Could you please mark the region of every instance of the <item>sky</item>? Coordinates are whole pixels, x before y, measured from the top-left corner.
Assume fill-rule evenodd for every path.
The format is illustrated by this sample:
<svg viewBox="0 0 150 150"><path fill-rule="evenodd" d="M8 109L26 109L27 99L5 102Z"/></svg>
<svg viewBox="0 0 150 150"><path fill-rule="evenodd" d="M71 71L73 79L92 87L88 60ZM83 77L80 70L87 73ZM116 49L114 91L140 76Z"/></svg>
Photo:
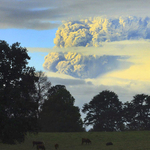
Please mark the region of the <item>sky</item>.
<svg viewBox="0 0 150 150"><path fill-rule="evenodd" d="M0 40L4 40L10 45L18 41L22 47L26 47L31 58L29 62L29 66L33 66L38 71L44 71L49 78L53 86L59 84L63 84L75 99L75 105L82 109L83 104L91 101L94 96L105 90L109 90L115 92L118 96L121 102L131 101L136 94L150 94L150 14L150 1L148 0L76 0L29 0L1 0L0 9Z"/></svg>

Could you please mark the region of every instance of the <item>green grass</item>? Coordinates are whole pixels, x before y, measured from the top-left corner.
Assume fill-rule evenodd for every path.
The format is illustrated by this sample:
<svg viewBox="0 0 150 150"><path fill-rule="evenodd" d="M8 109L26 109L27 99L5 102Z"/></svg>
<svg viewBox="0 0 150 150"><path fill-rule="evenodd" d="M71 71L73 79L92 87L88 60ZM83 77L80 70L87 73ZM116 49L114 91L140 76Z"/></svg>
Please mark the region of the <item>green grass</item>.
<svg viewBox="0 0 150 150"><path fill-rule="evenodd" d="M91 132L71 133L40 133L37 135L28 135L24 143L15 145L8 145L0 143L0 150L36 150L36 147L32 147L32 141L35 140L39 140L44 141L46 149L47 150L55 150L54 146L57 142L59 145L59 149L57 150L150 150L150 131L131 131L127 132ZM92 144L86 145L87 144L81 145L81 140L82 136L84 138L89 138L92 142ZM111 142L109 141L113 142L114 146L105 146L106 142Z"/></svg>

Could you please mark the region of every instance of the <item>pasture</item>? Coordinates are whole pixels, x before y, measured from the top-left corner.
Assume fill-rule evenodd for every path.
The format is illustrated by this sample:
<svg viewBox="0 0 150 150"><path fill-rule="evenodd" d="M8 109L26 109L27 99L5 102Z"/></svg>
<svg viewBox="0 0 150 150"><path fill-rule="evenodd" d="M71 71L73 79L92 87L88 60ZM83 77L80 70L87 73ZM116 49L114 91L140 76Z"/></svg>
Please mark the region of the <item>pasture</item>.
<svg viewBox="0 0 150 150"><path fill-rule="evenodd" d="M33 147L32 142L36 140L40 141L44 141L46 149L47 150L55 150L55 149L54 145L58 142L59 146L58 150L150 150L150 131L129 131L127 132L84 132L78 133L80 132L70 133L40 133L37 135L28 135L24 143L15 145L8 145L0 143L0 150L36 150L36 147ZM82 146L81 142L82 138L89 138L92 142L92 144L85 144L85 142ZM108 142L112 142L114 144L112 145L106 146L107 141Z"/></svg>

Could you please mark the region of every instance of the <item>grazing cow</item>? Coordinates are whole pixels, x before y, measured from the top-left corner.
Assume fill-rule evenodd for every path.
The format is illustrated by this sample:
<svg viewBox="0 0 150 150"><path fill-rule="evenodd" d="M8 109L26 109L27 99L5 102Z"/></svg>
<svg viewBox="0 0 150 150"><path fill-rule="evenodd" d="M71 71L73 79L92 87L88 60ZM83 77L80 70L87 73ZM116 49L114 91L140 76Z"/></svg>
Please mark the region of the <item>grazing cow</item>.
<svg viewBox="0 0 150 150"><path fill-rule="evenodd" d="M41 150L39 149L44 150L45 150L45 148L44 144L37 144L37 150Z"/></svg>
<svg viewBox="0 0 150 150"><path fill-rule="evenodd" d="M58 149L59 145L57 144L55 144L55 149Z"/></svg>
<svg viewBox="0 0 150 150"><path fill-rule="evenodd" d="M82 144L86 143L86 138L82 138Z"/></svg>
<svg viewBox="0 0 150 150"><path fill-rule="evenodd" d="M91 144L91 140L90 140L87 138L82 138L82 144L86 143L87 144Z"/></svg>
<svg viewBox="0 0 150 150"><path fill-rule="evenodd" d="M41 144L45 145L44 144L42 141L34 141L32 142L33 144L33 148L34 146L34 145Z"/></svg>
<svg viewBox="0 0 150 150"><path fill-rule="evenodd" d="M107 142L106 145L107 146L113 145L113 143L111 142Z"/></svg>
<svg viewBox="0 0 150 150"><path fill-rule="evenodd" d="M87 139L86 142L86 144L91 144L91 140Z"/></svg>

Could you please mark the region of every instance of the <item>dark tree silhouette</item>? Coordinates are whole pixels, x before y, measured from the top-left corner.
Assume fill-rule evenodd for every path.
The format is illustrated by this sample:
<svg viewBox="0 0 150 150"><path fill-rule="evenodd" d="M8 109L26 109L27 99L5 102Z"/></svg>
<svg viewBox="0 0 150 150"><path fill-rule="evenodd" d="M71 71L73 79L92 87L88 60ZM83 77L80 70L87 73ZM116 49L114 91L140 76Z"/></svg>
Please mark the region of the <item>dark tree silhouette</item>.
<svg viewBox="0 0 150 150"><path fill-rule="evenodd" d="M41 109L41 107L44 102L47 98L48 94L48 90L50 89L51 85L51 83L47 77L44 72L40 71L39 71L37 72L36 73L37 78L38 76L38 81L36 83L36 94L34 95L35 99L35 100L38 104L38 108L37 113L38 111L38 115L39 117L39 113Z"/></svg>
<svg viewBox="0 0 150 150"><path fill-rule="evenodd" d="M30 58L27 53L27 52L26 48L21 47L19 43L15 43L10 46L4 41L0 41L0 139L1 139L3 143L8 143L12 144L16 141L21 142L23 142L26 134L27 134L27 132L33 133L37 132L38 127L37 126L37 113L36 111L38 106L36 102L34 101L33 96L35 92L35 83L38 79L35 75L35 69L31 67L27 67L28 62L26 61L30 59Z"/></svg>
<svg viewBox="0 0 150 150"><path fill-rule="evenodd" d="M119 100L117 95L113 92L106 90L93 97L93 99L88 103L84 104L82 111L84 113L86 113L86 116L84 120L85 125L93 125L93 131L112 131L121 130L121 127L123 123L122 120L122 104Z"/></svg>
<svg viewBox="0 0 150 150"><path fill-rule="evenodd" d="M68 132L83 131L81 116L79 112L79 108L75 106L74 105L75 100L68 90L67 92L65 85L57 85L55 86L54 86L49 89L49 93L48 98L44 103L42 107L42 111L40 113L40 122L42 130L42 131L47 132Z"/></svg>
<svg viewBox="0 0 150 150"><path fill-rule="evenodd" d="M143 94L138 94L134 96L132 101L130 102L126 102L124 105L124 111L123 109L124 118L127 129L132 130L149 130L150 128L150 96Z"/></svg>

